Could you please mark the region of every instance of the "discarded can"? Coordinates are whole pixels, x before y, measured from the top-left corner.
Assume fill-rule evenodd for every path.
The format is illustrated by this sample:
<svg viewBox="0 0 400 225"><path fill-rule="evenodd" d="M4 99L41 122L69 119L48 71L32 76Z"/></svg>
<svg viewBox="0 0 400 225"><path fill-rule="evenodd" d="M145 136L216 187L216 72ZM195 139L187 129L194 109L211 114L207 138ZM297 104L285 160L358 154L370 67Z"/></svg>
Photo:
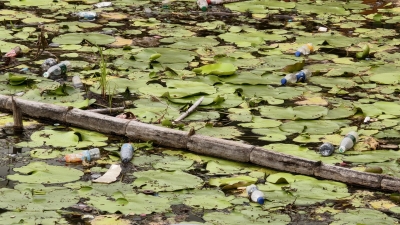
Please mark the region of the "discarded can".
<svg viewBox="0 0 400 225"><path fill-rule="evenodd" d="M112 2L100 2L96 4L94 4L94 7L99 8L112 6Z"/></svg>
<svg viewBox="0 0 400 225"><path fill-rule="evenodd" d="M92 149L83 151L80 153L69 154L65 155L65 161L68 162L81 162L85 160L88 161L90 161L101 158L100 157L100 151L98 148L96 148Z"/></svg>
<svg viewBox="0 0 400 225"><path fill-rule="evenodd" d="M134 150L131 144L127 143L123 144L120 151L120 155L122 163L127 163L131 161L133 157L133 152Z"/></svg>
<svg viewBox="0 0 400 225"><path fill-rule="evenodd" d="M319 149L320 154L323 156L329 156L333 154L334 150L334 146L332 144L328 143L325 143L321 145Z"/></svg>

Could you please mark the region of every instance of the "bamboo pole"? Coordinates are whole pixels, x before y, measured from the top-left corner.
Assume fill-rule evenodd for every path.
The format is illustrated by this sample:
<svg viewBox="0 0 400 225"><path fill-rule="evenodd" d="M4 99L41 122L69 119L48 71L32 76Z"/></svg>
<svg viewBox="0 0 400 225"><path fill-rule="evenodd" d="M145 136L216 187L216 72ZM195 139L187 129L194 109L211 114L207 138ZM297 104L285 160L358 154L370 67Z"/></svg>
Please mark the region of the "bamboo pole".
<svg viewBox="0 0 400 225"><path fill-rule="evenodd" d="M175 118L174 122L178 122L185 118L191 113L200 105L204 98L204 96L203 96L195 102L187 111L176 119Z"/></svg>
<svg viewBox="0 0 400 225"><path fill-rule="evenodd" d="M16 98L15 101L18 106L25 115L37 118L44 118L72 124L79 127L104 133L108 133L127 136L132 139L137 139L145 141L150 141L163 146L184 149L199 153L242 162L250 162L261 166L265 166L273 169L313 176L372 188L393 191L400 191L400 178L379 174L355 171L350 169L323 163L298 157L292 156L255 146L244 144L236 141L224 140L196 134L191 136L186 132L124 119L121 119L109 116L77 109L31 101ZM0 95L0 109L12 111L12 98L8 96Z"/></svg>
<svg viewBox="0 0 400 225"><path fill-rule="evenodd" d="M14 125L13 123L14 132L21 132L23 129L22 113L20 108L18 106L13 97L11 98L12 102L12 106L13 118Z"/></svg>

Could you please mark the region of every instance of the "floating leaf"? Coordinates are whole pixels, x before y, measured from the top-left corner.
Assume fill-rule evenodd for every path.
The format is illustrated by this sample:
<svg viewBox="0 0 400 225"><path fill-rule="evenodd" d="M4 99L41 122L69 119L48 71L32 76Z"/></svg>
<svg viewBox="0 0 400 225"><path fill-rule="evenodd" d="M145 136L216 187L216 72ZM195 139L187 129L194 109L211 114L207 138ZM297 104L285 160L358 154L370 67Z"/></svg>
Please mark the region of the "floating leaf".
<svg viewBox="0 0 400 225"><path fill-rule="evenodd" d="M43 162L32 162L26 166L18 168L14 168L14 171L19 172L26 175L15 174L6 176L8 179L21 182L32 183L63 183L78 180L83 174L83 172L72 168L59 166L55 166L49 165Z"/></svg>

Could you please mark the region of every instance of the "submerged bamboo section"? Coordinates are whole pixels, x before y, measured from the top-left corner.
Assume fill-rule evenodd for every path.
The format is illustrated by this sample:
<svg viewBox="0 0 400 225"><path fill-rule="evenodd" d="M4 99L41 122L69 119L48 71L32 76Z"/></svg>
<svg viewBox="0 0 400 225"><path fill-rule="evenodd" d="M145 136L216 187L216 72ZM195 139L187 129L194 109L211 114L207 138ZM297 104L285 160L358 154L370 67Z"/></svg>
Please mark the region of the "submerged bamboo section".
<svg viewBox="0 0 400 225"><path fill-rule="evenodd" d="M386 175L362 172L327 164L320 162L284 154L276 152L252 145L244 144L240 142L221 139L195 134L191 135L187 132L167 128L125 119L118 118L78 109L14 98L15 103L14 107L18 106L22 113L30 117L50 119L83 128L109 134L113 134L126 136L132 139L136 139L146 141L151 141L162 146L183 149L198 153L241 162L248 162L278 170L306 175L343 182L348 184L364 186L370 188L387 190L392 191L400 191L400 178L393 177ZM4 110L13 111L13 104L10 96L0 95L0 108Z"/></svg>

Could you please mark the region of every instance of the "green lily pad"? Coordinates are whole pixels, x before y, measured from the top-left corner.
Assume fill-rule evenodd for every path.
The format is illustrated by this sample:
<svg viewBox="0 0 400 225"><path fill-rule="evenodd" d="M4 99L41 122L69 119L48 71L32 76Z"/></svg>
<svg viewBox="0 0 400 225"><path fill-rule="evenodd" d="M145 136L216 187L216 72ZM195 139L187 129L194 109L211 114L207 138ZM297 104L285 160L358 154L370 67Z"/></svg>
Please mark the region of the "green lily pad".
<svg viewBox="0 0 400 225"><path fill-rule="evenodd" d="M230 63L218 63L214 64L211 64L203 66L199 68L194 69L193 71L197 73L206 74L208 75L211 74L220 76L231 75L235 73L237 69L237 67Z"/></svg>
<svg viewBox="0 0 400 225"><path fill-rule="evenodd" d="M186 169L190 167L195 162L192 160L179 160L179 157L175 157L171 156L172 157L166 157L163 159L153 164L153 167L156 169L161 169L167 171L185 170Z"/></svg>
<svg viewBox="0 0 400 225"><path fill-rule="evenodd" d="M49 165L43 162L32 162L26 166L18 168L14 168L14 171L19 172L26 175L15 174L6 176L9 179L15 181L30 183L61 183L73 181L80 179L83 174L83 172L72 168L59 166L55 166Z"/></svg>
<svg viewBox="0 0 400 225"><path fill-rule="evenodd" d="M334 222L331 223L331 225L357 224L374 224L378 223L379 224L386 225L394 224L396 220L379 211L370 209L365 209L359 208L361 209L351 210L347 210L346 212L342 212L337 214L333 216ZM359 215L364 215L360 218Z"/></svg>
<svg viewBox="0 0 400 225"><path fill-rule="evenodd" d="M184 172L177 170L173 172L167 172L159 170L148 170L150 171L136 172L135 171L134 176L138 178L132 183L138 187L142 187L147 190L162 191L171 191L192 188L199 186L203 182L202 179Z"/></svg>
<svg viewBox="0 0 400 225"><path fill-rule="evenodd" d="M62 154L61 152L57 150L47 149L32 149L30 152L31 157L43 159L48 159L60 157Z"/></svg>
<svg viewBox="0 0 400 225"><path fill-rule="evenodd" d="M87 202L100 210L105 211L112 213L120 212L125 215L134 214L150 214L153 212L163 212L167 210L170 206L167 200L163 198L141 194L137 194L127 193L114 200L109 200L108 197L103 196L99 196L95 198L92 198Z"/></svg>
<svg viewBox="0 0 400 225"><path fill-rule="evenodd" d="M236 137L241 135L242 133L236 128L232 126L220 127L208 127L206 126L196 131L196 134L200 134L213 137L220 138L232 139Z"/></svg>
<svg viewBox="0 0 400 225"><path fill-rule="evenodd" d="M103 34L97 33L67 33L69 34L65 34L55 37L53 40L54 43L63 44L80 44L83 40L87 40L94 44L100 45L104 45L112 43L115 41L115 38L111 36Z"/></svg>
<svg viewBox="0 0 400 225"><path fill-rule="evenodd" d="M71 206L79 201L79 197L70 190L66 188L60 187L45 187L41 184L37 183L38 184L19 184L15 186L15 189L2 188L0 191L3 197L0 203L0 208L6 208L9 210L19 211L23 211L36 212L41 212L49 210L58 210L65 207ZM49 217L51 218L54 216L51 212ZM45 215L43 218L44 219L48 218ZM31 218L30 220L35 220L35 218ZM55 218L59 218L58 216Z"/></svg>
<svg viewBox="0 0 400 225"><path fill-rule="evenodd" d="M209 179L209 184L213 186L217 186L222 188L222 190L226 190L233 189L240 187L245 187L249 185L254 184L257 180L257 178L255 178L247 176L234 176L236 177L222 178L213 178Z"/></svg>

